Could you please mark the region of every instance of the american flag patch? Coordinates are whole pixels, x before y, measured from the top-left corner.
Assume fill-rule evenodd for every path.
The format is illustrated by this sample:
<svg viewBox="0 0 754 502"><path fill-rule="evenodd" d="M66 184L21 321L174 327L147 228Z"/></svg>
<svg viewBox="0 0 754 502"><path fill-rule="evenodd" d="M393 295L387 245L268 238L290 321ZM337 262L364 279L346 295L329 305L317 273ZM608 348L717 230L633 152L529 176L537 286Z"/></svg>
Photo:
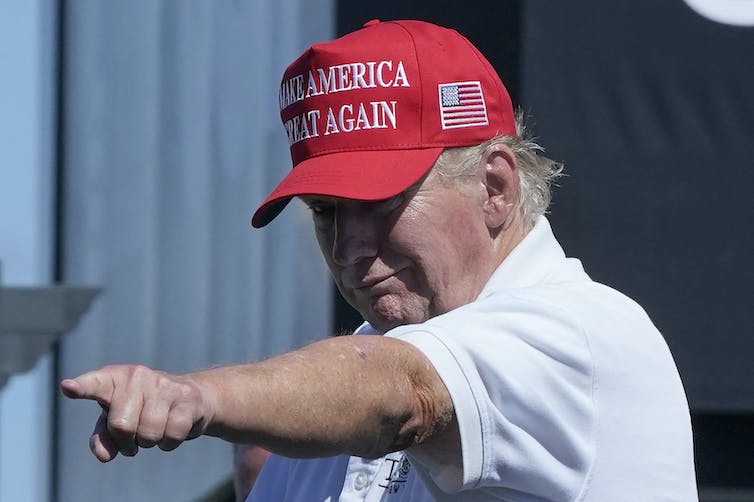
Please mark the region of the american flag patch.
<svg viewBox="0 0 754 502"><path fill-rule="evenodd" d="M438 84L440 106L440 116L443 129L489 125L485 102L480 82L475 81Z"/></svg>

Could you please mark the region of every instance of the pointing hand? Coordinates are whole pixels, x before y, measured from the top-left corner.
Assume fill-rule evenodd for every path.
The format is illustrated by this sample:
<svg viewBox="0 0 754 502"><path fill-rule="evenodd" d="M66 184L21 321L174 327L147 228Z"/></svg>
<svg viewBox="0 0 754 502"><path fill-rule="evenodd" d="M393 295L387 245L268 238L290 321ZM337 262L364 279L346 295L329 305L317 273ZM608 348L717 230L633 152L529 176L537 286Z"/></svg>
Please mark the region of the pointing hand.
<svg viewBox="0 0 754 502"><path fill-rule="evenodd" d="M211 407L198 384L189 376L177 376L153 370L143 366L108 366L101 369L86 373L76 378L63 380L60 389L68 398L96 400L103 408L90 439L90 449L100 461L107 462L116 457L119 452L127 456L134 456L140 447L149 448L156 445L164 451L174 450L185 440L192 439L204 433L212 418Z"/></svg>

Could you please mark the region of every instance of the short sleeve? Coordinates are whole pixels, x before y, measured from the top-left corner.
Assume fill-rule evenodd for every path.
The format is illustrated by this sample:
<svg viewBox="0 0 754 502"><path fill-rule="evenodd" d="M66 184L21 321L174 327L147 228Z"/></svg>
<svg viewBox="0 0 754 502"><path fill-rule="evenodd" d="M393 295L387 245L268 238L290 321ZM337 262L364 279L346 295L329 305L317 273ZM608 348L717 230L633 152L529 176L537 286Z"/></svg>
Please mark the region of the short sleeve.
<svg viewBox="0 0 754 502"><path fill-rule="evenodd" d="M418 325L401 326L386 334L416 346L430 361L450 392L459 426L462 446L462 466L439 465L431 458L423 458L419 446L411 457L442 491L449 493L472 489L495 488L496 493L529 494L532 500L575 500L586 478L594 452L594 438L593 369L588 343L578 324L568 312L547 299L508 294L489 297Z"/></svg>

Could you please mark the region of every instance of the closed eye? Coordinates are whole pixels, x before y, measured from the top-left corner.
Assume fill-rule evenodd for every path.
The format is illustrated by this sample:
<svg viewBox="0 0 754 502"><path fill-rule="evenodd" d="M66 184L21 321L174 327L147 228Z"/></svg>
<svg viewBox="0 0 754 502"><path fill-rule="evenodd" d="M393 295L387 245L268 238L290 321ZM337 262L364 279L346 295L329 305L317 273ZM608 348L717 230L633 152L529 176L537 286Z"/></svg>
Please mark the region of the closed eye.
<svg viewBox="0 0 754 502"><path fill-rule="evenodd" d="M332 201L321 199L302 198L307 207L311 212L313 221L316 228L320 229L329 228L332 224L334 220L335 209L335 205Z"/></svg>
<svg viewBox="0 0 754 502"><path fill-rule="evenodd" d="M325 212L330 211L334 208L334 201L325 198L321 198L309 196L305 196L300 198L307 207L314 214L320 214Z"/></svg>
<svg viewBox="0 0 754 502"><path fill-rule="evenodd" d="M333 207L329 205L321 204L313 203L315 204L309 204L308 207L312 213L316 216L322 216L329 213L333 212Z"/></svg>

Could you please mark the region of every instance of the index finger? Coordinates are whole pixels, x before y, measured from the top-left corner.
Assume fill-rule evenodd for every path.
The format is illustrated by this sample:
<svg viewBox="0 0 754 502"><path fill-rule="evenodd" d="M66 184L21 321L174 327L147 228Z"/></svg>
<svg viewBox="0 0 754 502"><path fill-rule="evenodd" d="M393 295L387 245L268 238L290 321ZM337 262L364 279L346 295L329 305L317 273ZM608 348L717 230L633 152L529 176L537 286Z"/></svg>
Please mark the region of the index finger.
<svg viewBox="0 0 754 502"><path fill-rule="evenodd" d="M64 379L60 385L61 390L65 396L74 399L84 399L95 400L105 407L109 407L115 386L112 376L106 374L106 370L96 370L84 374L72 379Z"/></svg>

